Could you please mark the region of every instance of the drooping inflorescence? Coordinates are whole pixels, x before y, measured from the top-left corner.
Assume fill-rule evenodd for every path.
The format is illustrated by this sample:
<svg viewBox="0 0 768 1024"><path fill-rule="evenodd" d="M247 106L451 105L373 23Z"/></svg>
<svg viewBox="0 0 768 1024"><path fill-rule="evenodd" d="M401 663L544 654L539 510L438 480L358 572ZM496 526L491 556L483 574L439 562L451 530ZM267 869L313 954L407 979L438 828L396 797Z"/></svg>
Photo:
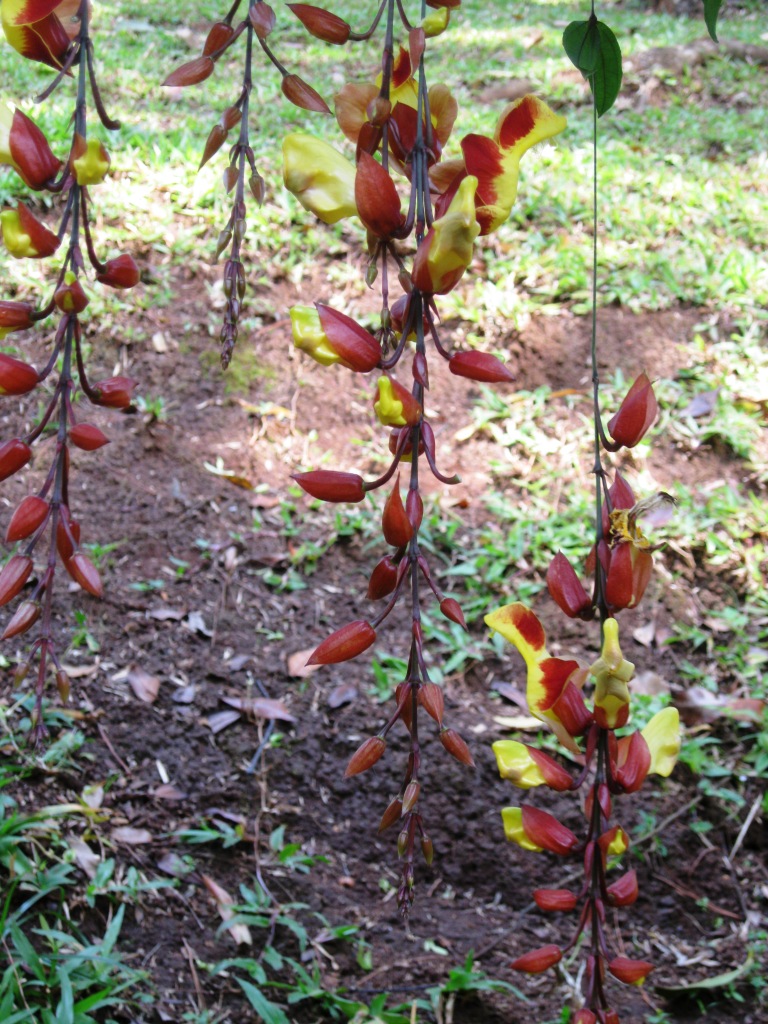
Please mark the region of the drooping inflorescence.
<svg viewBox="0 0 768 1024"><path fill-rule="evenodd" d="M131 255L123 253L102 261L93 240L91 188L105 179L111 160L100 138L88 134L88 91L102 126L113 131L120 125L106 114L96 79L89 4L83 0L70 18L72 4L31 0L1 0L2 25L8 41L24 57L54 68L56 76L39 98L40 102L73 77L76 84L71 141L63 160L54 155L43 132L21 109L0 108L0 162L13 168L30 190L51 195L59 224L53 231L27 202L0 212L3 241L10 254L17 259L45 259L57 255L58 265L50 291L37 304L24 300L0 300L0 337L27 330L55 315L58 319L50 355L42 371L8 354L0 355L0 394L16 396L47 388L42 411L33 427L0 445L0 479L6 479L28 464L37 448L50 465L39 491L24 498L12 515L5 534L5 543L18 543L17 550L0 573L0 605L24 596L2 632L3 641L27 633L39 622L29 655L17 674L22 677L37 658L35 739L43 735L41 708L47 668L52 663L62 700L69 694L69 681L57 654L51 619L54 581L59 560L82 589L99 598L104 590L95 566L81 548L81 529L70 503L70 450L94 451L109 442L102 429L82 418L77 401L80 392L91 404L120 409L129 407L135 382L120 375L97 382L90 381L86 372L81 319L90 301L83 283L88 263L98 283L124 290L139 283L139 271ZM49 549L36 560L47 540Z"/></svg>
<svg viewBox="0 0 768 1024"><path fill-rule="evenodd" d="M422 749L418 711L423 710L435 722L442 746L463 764L474 764L463 737L445 723L443 692L430 677L422 624L423 595L429 590L446 618L466 628L459 603L442 592L419 538L423 514L422 482L425 470L446 485L459 481L437 465L434 431L425 408L432 359L444 359L453 375L491 384L512 382L513 374L497 356L476 350L454 351L441 328L438 298L454 289L471 266L476 238L496 230L508 218L516 197L520 159L531 146L562 131L566 121L534 95L525 96L501 111L493 137L469 134L460 141L455 158L444 158L458 114L458 104L447 85L429 83L427 73L428 39L444 31L459 0L433 1L418 23L412 23L398 0L384 0L367 31L356 33L339 18L310 5L292 5L307 29L326 39L330 25L347 39L370 39L381 26L381 70L367 82L346 83L334 98L337 123L355 150L354 162L326 141L301 133L290 134L283 143L285 184L305 208L327 223L358 216L367 233L366 279L370 288L377 284L382 302L377 323L369 329L325 302L293 308L291 315L295 346L323 365L338 363L358 373L377 372L372 399L375 416L389 432L390 466L375 480L352 473L321 469L294 475L308 495L330 502L359 502L371 491L387 489L380 528L390 551L375 565L369 581L367 599L383 603L380 610L342 626L320 644L309 661L319 664L337 663L357 656L373 645L378 631L400 601L410 603L407 673L395 688L395 710L377 734L365 740L348 765L347 776L364 772L383 756L390 731L399 720L409 732L410 748L401 786L381 818L380 830L397 825L402 873L398 896L401 910L406 915L414 897L414 861L418 846L429 864L433 850L421 812Z"/></svg>

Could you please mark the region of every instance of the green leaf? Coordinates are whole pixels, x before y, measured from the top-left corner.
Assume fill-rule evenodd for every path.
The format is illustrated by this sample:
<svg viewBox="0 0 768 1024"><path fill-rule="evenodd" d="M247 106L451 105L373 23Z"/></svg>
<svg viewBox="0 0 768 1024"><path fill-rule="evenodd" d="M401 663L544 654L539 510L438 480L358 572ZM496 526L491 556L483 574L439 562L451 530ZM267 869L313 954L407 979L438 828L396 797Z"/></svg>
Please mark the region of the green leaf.
<svg viewBox="0 0 768 1024"><path fill-rule="evenodd" d="M253 985L238 977L238 981L251 1005L265 1024L290 1024L290 1020L278 1005L270 1001Z"/></svg>
<svg viewBox="0 0 768 1024"><path fill-rule="evenodd" d="M563 46L568 57L589 82L593 94L598 117L603 115L614 104L620 89L622 78L622 61L620 47L615 35L609 27L592 16L588 21L572 22L563 32Z"/></svg>
<svg viewBox="0 0 768 1024"><path fill-rule="evenodd" d="M704 0L704 13L705 21L709 34L713 41L718 42L716 31L717 29L717 21L719 13L723 0Z"/></svg>

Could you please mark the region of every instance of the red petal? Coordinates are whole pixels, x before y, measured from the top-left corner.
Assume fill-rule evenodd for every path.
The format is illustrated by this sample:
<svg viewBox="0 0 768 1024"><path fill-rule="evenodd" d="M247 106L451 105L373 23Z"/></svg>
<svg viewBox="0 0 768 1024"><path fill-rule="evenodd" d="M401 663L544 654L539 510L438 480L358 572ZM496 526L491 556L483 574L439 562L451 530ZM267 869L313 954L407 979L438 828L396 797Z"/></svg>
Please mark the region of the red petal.
<svg viewBox="0 0 768 1024"><path fill-rule="evenodd" d="M633 904L638 897L639 893L637 878L635 870L629 870L616 881L609 886L607 890L609 903L614 906L624 906Z"/></svg>
<svg viewBox="0 0 768 1024"><path fill-rule="evenodd" d="M322 329L328 340L345 365L356 372L368 372L377 366L381 358L381 348L375 338L352 318L322 303L315 303Z"/></svg>
<svg viewBox="0 0 768 1024"><path fill-rule="evenodd" d="M0 395L10 395L14 396L26 394L30 391L39 383L40 379L38 372L32 366L3 353L0 353Z"/></svg>
<svg viewBox="0 0 768 1024"><path fill-rule="evenodd" d="M544 811L529 805L522 805L522 823L525 833L535 845L560 855L567 855L578 842L577 838L571 830L564 826L552 815Z"/></svg>
<svg viewBox="0 0 768 1024"><path fill-rule="evenodd" d="M614 441L627 448L634 447L643 437L656 417L659 410L652 385L646 374L642 373L633 383L618 411L608 423L608 430Z"/></svg>
<svg viewBox="0 0 768 1024"><path fill-rule="evenodd" d="M551 597L569 617L576 618L592 606L591 599L585 590L570 562L562 553L558 552L551 562L546 575L547 586Z"/></svg>
<svg viewBox="0 0 768 1024"><path fill-rule="evenodd" d="M391 177L378 161L365 151L359 154L355 183L355 201L361 221L369 231L383 239L388 239L401 227L405 219L400 208L400 198Z"/></svg>

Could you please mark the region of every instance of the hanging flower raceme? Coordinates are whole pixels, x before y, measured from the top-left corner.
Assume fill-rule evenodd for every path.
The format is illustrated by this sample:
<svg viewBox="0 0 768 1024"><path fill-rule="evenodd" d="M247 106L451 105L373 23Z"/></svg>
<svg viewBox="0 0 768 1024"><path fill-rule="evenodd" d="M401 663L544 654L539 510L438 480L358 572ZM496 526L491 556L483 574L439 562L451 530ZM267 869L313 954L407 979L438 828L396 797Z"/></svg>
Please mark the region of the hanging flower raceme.
<svg viewBox="0 0 768 1024"><path fill-rule="evenodd" d="M22 598L0 633L2 639L21 637L35 629L27 662L19 667L18 678L23 678L35 658L38 662L32 737L39 740L45 732L41 711L48 666L52 666L61 699L66 700L71 686L56 651L52 613L54 583L59 564L82 590L96 598L104 595L99 572L82 549L80 525L70 511L72 452L95 452L110 441L98 425L79 420L74 395L77 389L92 404L121 409L129 407L135 382L121 374L92 384L86 371L81 319L90 304L85 272L88 262L102 285L128 289L139 282L139 269L127 253L101 261L91 231L91 188L103 180L111 163L102 141L87 133L88 91L104 128L115 129L120 125L106 114L96 82L89 3L77 4L78 19L72 5L30 0L2 0L0 11L8 40L24 56L66 71L77 67L78 82L68 162L57 160L39 128L23 112L0 107L0 161L14 168L30 189L48 191L57 199L58 231L51 230L24 201L0 213L3 241L12 257L42 259L61 252L61 263L49 292L38 302L0 299L0 337L34 327L36 322L58 314L51 354L42 372L8 354L0 353L0 395L21 396L32 392L46 379L50 384L42 411L26 434L0 443L0 480L16 474L30 462L34 446L41 445L50 454L50 466L37 493L27 494L12 513L5 532L5 543L19 546L0 573L0 605ZM43 99L69 79L62 72L43 94Z"/></svg>

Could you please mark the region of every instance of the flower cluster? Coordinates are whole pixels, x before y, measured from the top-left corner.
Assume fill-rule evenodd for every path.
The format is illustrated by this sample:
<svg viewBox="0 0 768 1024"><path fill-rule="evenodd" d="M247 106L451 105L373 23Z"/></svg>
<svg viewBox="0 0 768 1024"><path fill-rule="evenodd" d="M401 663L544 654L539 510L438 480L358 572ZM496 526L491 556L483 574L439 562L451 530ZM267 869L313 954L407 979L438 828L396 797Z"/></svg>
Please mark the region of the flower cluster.
<svg viewBox="0 0 768 1024"><path fill-rule="evenodd" d="M38 660L35 737L44 734L40 712L48 661L53 664L60 696L66 700L70 685L56 652L51 620L53 586L58 557L70 577L89 593L100 598L104 589L97 570L82 549L80 525L69 506L70 449L93 451L109 442L100 428L82 419L76 407L77 388L94 405L123 409L130 405L134 381L121 376L90 382L84 364L81 317L90 302L83 282L87 257L97 282L119 290L138 284L139 271L131 256L123 253L103 262L97 255L91 231L91 187L100 183L109 172L110 158L100 139L87 135L87 83L101 123L110 130L119 126L104 110L95 76L93 50L89 28L90 6L85 0L78 5L76 18L69 17L71 4L47 0L1 0L0 13L7 40L24 57L55 68L58 74L39 99L45 99L76 68L77 91L70 148L63 160L56 157L39 127L19 108L0 107L0 162L11 167L30 190L52 194L59 209L58 230L51 230L24 201L0 212L3 242L11 256L20 259L45 259L60 250L64 253L50 295L38 305L14 298L0 301L0 338L29 329L53 315L58 317L52 350L42 371L7 354L0 354L0 394L15 396L27 394L50 380L54 382L37 423L26 433L0 443L0 480L14 475L31 461L36 444L50 449L50 467L38 492L22 499L8 523L4 541L20 545L0 573L0 605L5 605L24 592L24 597L5 626L0 639L6 640L26 633L41 621L27 661L16 674L22 679L36 656ZM36 571L35 555L47 535L49 543L43 566Z"/></svg>
<svg viewBox="0 0 768 1024"><path fill-rule="evenodd" d="M429 358L443 358L454 375L486 383L511 383L511 370L494 355L478 351L453 351L441 332L437 298L455 288L471 265L476 239L498 228L509 215L516 198L520 157L533 145L562 131L566 120L530 94L502 110L493 136L467 135L459 143L460 156L445 159L459 107L447 85L428 84L425 59L428 39L444 30L460 0L431 0L432 11L417 24L411 24L398 0L383 0L369 30L356 34L341 18L309 5L292 5L310 31L332 41L370 38L381 21L384 26L380 73L370 81L345 84L335 97L335 115L341 131L355 148L354 162L326 141L301 133L289 134L283 144L285 184L302 205L326 224L356 216L367 230L366 281L371 288L377 281L382 301L377 323L369 328L324 302L293 308L291 316L295 346L323 366L338 363L359 374L377 372L371 401L376 418L389 432L390 465L378 479L367 480L355 473L321 469L294 475L309 496L331 502L361 502L367 493L386 487L380 529L391 550L373 567L368 586L367 599L383 603L379 611L341 626L318 646L309 661L329 665L355 657L371 647L379 629L401 600L411 603L406 677L395 688L395 709L382 728L364 742L348 764L347 776L372 768L385 752L388 734L399 720L409 732L410 750L401 786L381 818L380 830L397 825L402 874L398 897L404 915L414 899L414 860L418 846L429 864L434 854L421 812L422 747L419 728L420 708L435 722L441 745L464 765L474 763L464 739L445 723L443 692L430 678L422 622L423 593L430 590L444 617L465 628L464 616L457 602L442 592L419 539L423 513L422 483L424 469L445 485L459 481L437 467L435 434L424 404L430 381ZM403 45L397 45L396 23L403 32Z"/></svg>
<svg viewBox="0 0 768 1024"><path fill-rule="evenodd" d="M230 146L228 164L223 177L226 192L234 194L229 219L217 238L215 260L228 250L223 272L223 285L226 302L220 336L222 366L226 369L231 359L238 335L238 328L246 286L246 275L242 257L246 231L246 196L248 192L259 205L265 198L265 182L256 167L254 151L250 143L250 100L253 83L254 47L255 42L280 74L282 92L289 101L303 109L330 114L328 106L319 94L298 75L290 73L278 59L268 41L277 23L274 10L266 0L246 0L247 11L243 18L236 20L242 0L235 0L223 20L213 23L210 27L200 56L181 65L166 78L163 85L182 87L201 83L213 75L217 61L225 55L242 35L246 39L242 78L239 89L210 132L203 151L200 167L204 166L227 142L230 132L237 129L237 140ZM306 11L315 10L304 4L288 4L294 13L306 23L309 16ZM333 42L345 41L332 37Z"/></svg>
<svg viewBox="0 0 768 1024"><path fill-rule="evenodd" d="M635 870L622 868L615 880L609 879L630 848L627 832L613 821L613 797L638 792L649 774L670 775L680 748L679 716L675 707L664 708L642 730L624 731L630 719L630 689L635 666L622 655L616 614L639 603L650 579L654 563L638 520L666 517L675 502L667 493L638 501L624 478L617 472L610 487L601 454L636 446L656 418L657 406L651 382L644 373L635 380L605 433L600 413L596 350L593 344L596 491L595 543L587 559L586 572L595 576L589 593L565 555L558 553L549 566L546 579L550 595L567 617L600 621L602 653L589 667L548 654L544 629L536 615L522 604L513 604L486 615L486 624L516 646L526 663L529 710L555 733L560 743L583 767L575 778L550 755L515 740L497 741L493 746L501 776L523 790L544 786L562 793L585 788L584 809L587 830L580 837L551 814L528 803L501 810L505 837L526 850L580 858L585 868L581 889L539 888L532 893L542 911L579 912L571 940L563 946L551 944L524 954L513 961L512 968L535 974L554 966L587 934L583 985L584 1005L574 1018L576 1024L618 1024L618 1013L610 1007L605 985L607 974L629 984L640 984L654 967L645 960L630 959L615 950L606 919L606 908L630 905L639 896Z"/></svg>

